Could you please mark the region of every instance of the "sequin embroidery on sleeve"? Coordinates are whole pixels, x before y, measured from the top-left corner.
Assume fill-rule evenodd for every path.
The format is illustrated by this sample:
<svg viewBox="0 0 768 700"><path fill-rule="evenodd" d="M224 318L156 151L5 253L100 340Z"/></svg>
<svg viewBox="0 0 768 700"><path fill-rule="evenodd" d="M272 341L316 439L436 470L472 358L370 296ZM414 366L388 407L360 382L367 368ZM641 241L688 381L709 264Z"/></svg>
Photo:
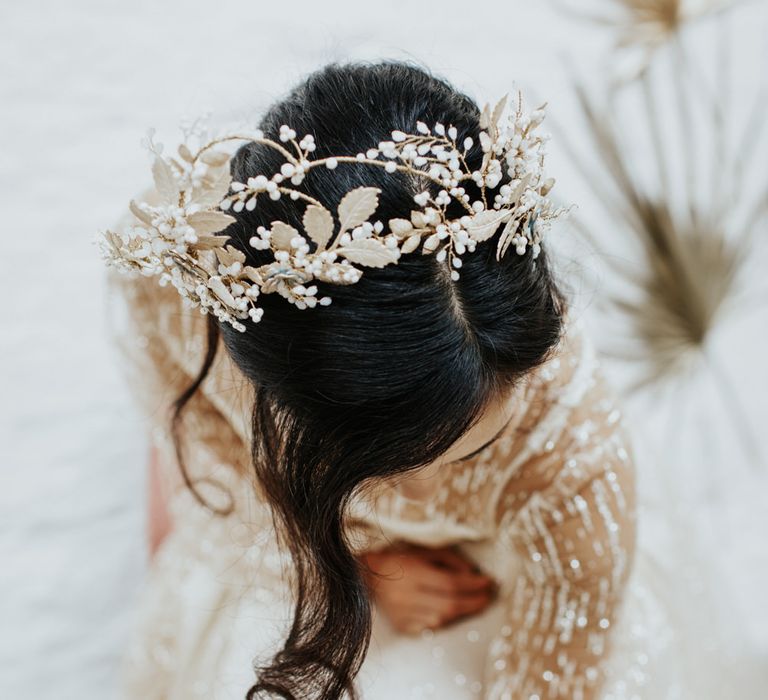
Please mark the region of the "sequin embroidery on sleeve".
<svg viewBox="0 0 768 700"><path fill-rule="evenodd" d="M589 339L577 333L570 349L562 358L572 366L565 383L552 382L545 391L555 391L568 411L565 421L554 406L535 423L540 439L530 441L500 495L497 508L499 557L514 555L509 577L499 583L505 623L490 643L483 694L487 700L548 699L591 700L599 698L611 636L631 568L635 544L635 493L634 466L629 435L613 392L595 358Z"/></svg>

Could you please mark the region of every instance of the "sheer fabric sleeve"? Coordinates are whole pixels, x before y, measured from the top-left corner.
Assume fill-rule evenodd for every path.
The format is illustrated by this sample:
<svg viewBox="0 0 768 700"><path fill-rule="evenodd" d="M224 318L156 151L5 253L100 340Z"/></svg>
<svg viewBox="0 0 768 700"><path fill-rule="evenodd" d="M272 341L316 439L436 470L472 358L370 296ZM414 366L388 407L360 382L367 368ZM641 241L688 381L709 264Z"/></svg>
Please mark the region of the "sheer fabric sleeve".
<svg viewBox="0 0 768 700"><path fill-rule="evenodd" d="M198 310L185 307L177 291L171 286L161 287L154 277L129 277L109 269L106 280L111 335L124 376L143 417L148 438L160 453L164 467L162 476L169 491L177 491L183 488L170 435L171 405L192 382L202 365L206 348L206 318ZM208 376L185 408L182 432L188 470L193 478L206 479L211 471L225 465L241 473L249 472L250 388L221 345ZM117 222L118 230L132 220L128 212ZM150 189L139 196L144 201L151 201L154 195Z"/></svg>
<svg viewBox="0 0 768 700"><path fill-rule="evenodd" d="M598 364L588 337L574 331L559 362L558 379L543 386L539 412L533 411L529 422L530 436L519 464L505 484L498 505L499 546L514 556L510 576L499 585L505 623L491 642L487 659L485 700L592 700L600 697L604 662L610 652L611 632L617 618L631 567L635 544L635 481L630 439L615 397Z"/></svg>

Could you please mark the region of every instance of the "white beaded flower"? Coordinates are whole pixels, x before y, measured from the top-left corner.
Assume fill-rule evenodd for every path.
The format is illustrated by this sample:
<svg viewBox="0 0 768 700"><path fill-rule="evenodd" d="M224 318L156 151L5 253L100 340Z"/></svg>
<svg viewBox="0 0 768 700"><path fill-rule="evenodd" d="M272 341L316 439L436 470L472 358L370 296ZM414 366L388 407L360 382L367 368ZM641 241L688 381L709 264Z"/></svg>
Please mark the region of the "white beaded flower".
<svg viewBox="0 0 768 700"><path fill-rule="evenodd" d="M260 293L278 293L301 310L331 303L330 296L319 297L315 280L333 284L353 284L362 277L362 267L382 267L397 262L401 255L410 253L435 254L438 261L448 263L452 280L459 280L463 255L501 231L495 248L498 260L512 244L520 256L531 246L533 259L539 255L541 238L553 219L564 213L554 209L547 196L555 181L543 177L546 136L535 133L544 117L543 106L526 116L519 99L517 110L502 120L507 95L491 110L487 103L481 113L479 140L484 156L478 170L470 170L464 157L475 141L467 136L459 146L456 126L417 121L415 135L393 129L390 139L356 155L309 158L316 146L313 134L305 134L298 142L296 130L282 124L276 142L258 131L251 135L230 135L210 140L194 153L185 143L178 148L178 158L163 158L161 148L147 142L154 155L153 176L161 204L129 203L137 223L118 233L106 231L99 238L104 259L122 271L158 276L161 284L172 284L188 303L244 332L243 320L259 321L264 311L256 305ZM416 193L409 218L393 218L386 223L372 218L378 207L379 188L358 187L345 194L334 216L322 203L296 188L313 166L335 170L340 164L376 164L389 172L412 172L441 186L435 197L427 190ZM236 219L225 212L254 211L261 196L276 200L284 196L305 204L301 231L280 220L258 228L248 243L254 250L273 252L273 262L256 267L246 265L246 255L218 235ZM252 176L245 182L231 182L228 154L215 149L220 143L245 139L267 145L281 152L285 160L276 173ZM466 212L458 218L448 218L447 207L457 200ZM481 195L473 202L463 184L472 179ZM505 173L511 181L498 187Z"/></svg>

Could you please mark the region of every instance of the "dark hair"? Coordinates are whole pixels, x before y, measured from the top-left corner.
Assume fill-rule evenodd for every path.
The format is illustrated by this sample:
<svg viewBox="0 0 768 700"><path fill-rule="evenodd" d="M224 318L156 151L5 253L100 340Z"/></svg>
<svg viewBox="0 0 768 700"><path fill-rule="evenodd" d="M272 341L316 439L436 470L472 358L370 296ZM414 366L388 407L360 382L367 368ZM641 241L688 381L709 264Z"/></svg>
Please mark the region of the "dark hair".
<svg viewBox="0 0 768 700"><path fill-rule="evenodd" d="M509 252L497 262L494 237L465 256L460 280L452 281L446 264L421 253L404 255L397 264L378 269L366 268L360 281L350 286L318 284L320 296L327 294L334 300L330 306L300 310L275 293L259 297L265 317L242 333L209 317L208 357L192 393L209 370L220 332L228 352L254 386L252 459L255 471L272 507L281 541L292 552L296 575L295 616L284 646L260 672L247 697L252 700L262 691L293 699L357 697L353 684L370 641L370 604L360 567L345 539L345 507L352 493L367 480L397 475L435 461L479 419L486 407L548 358L561 336L566 300L554 280L544 245L537 259ZM392 129L415 133L417 120L456 126L459 144L469 135L475 142L466 159L470 168L478 169L483 156L478 139L480 110L470 98L422 68L395 60L370 63L331 64L313 73L266 113L258 127L275 139L282 123L316 138L315 158L361 152L391 137ZM436 184L357 163L310 170L300 187L334 212L344 192L359 186L375 186L381 189L377 220L408 216L416 193L428 187L436 195ZM268 254L247 245L257 227L280 219L300 229L304 207L285 197L275 200L263 197L253 211L242 210L226 232L254 267L271 261ZM281 156L269 147L250 142L240 147L232 161L232 176L238 181L280 170ZM177 418L191 394L188 390L175 405ZM454 200L450 217L465 213ZM479 194L472 182L466 188L474 200Z"/></svg>

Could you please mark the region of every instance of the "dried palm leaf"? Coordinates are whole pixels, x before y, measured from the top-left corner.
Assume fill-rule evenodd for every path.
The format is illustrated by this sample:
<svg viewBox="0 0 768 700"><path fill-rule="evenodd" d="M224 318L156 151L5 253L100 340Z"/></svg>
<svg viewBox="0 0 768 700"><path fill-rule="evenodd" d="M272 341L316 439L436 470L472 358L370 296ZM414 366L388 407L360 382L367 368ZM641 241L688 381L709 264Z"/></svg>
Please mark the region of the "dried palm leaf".
<svg viewBox="0 0 768 700"><path fill-rule="evenodd" d="M604 6L603 10L593 13L584 11L584 4L580 1L577 6L574 0L553 0L556 7L574 17L612 28L616 35L615 45L617 49L639 51L634 67L624 79L636 78L645 71L657 49L676 37L687 24L701 18L727 10L745 0L601 0L599 4Z"/></svg>
<svg viewBox="0 0 768 700"><path fill-rule="evenodd" d="M630 362L639 376L624 389L631 394L642 388L659 388L705 367L710 371L746 448L759 455L756 441L747 431L748 420L722 366L713 355L707 342L713 328L735 314L751 312L768 301L768 293L755 287L745 274L760 234L765 235L768 224L768 175L763 167L759 172L760 181L751 177L754 163L768 162L761 144L768 93L764 84L743 130L737 130L720 101L712 100L712 93L697 88L701 77L693 73L680 45L669 58L677 63L659 72L646 71L641 81L619 93L611 92L603 105L577 81L576 92L597 161L595 165L575 147L572 138L561 138L572 160L620 230L627 231L638 255L631 262L618 256L609 260L614 284L601 290L597 305L628 324L624 348L602 346L601 351L615 359ZM586 222L576 215L573 222L598 254L612 246L610 241L598 240ZM619 107L619 100L629 100L633 108L629 121ZM643 171L641 160L653 164L650 177ZM646 144L646 152L638 154L638 143ZM638 129L638 122L646 133L645 141ZM665 88L667 99L659 99Z"/></svg>

